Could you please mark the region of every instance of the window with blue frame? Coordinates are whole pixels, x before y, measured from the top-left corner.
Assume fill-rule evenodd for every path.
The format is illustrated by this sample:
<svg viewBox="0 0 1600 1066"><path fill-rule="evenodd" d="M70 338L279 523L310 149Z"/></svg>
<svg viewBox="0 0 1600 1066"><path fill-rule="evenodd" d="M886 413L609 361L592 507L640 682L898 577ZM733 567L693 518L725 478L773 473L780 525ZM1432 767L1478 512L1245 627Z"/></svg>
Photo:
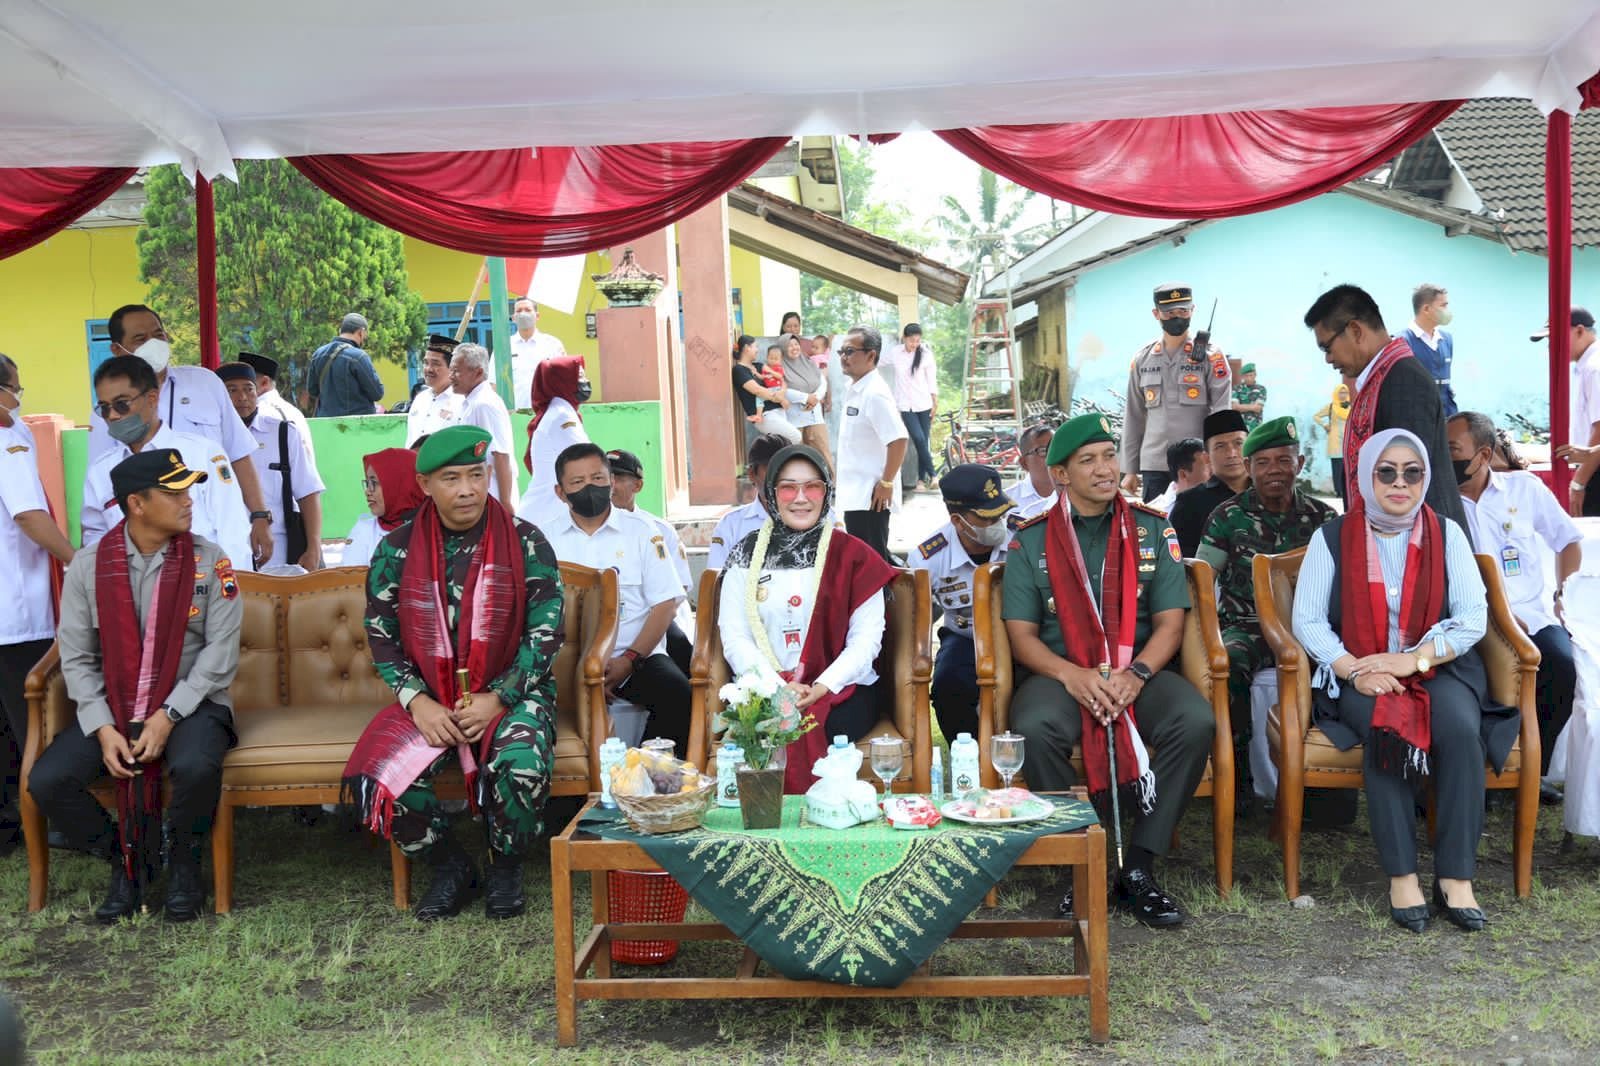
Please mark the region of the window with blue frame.
<svg viewBox="0 0 1600 1066"><path fill-rule="evenodd" d="M102 364L112 357L108 328L108 319L92 319L85 322L89 369L90 393L90 404L95 402L92 383L94 375Z"/></svg>

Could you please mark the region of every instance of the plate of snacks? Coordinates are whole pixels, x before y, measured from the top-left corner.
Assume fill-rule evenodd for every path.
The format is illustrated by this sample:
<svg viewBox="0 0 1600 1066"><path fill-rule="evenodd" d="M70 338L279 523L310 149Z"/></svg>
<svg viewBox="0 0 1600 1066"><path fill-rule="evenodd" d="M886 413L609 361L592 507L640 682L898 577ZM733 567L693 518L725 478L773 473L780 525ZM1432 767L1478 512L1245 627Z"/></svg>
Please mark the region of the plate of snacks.
<svg viewBox="0 0 1600 1066"><path fill-rule="evenodd" d="M967 793L964 797L946 802L940 809L944 816L960 822L976 824L1016 824L1038 820L1050 815L1055 809L1053 803L1023 788L994 789L978 789Z"/></svg>
<svg viewBox="0 0 1600 1066"><path fill-rule="evenodd" d="M926 797L914 795L893 796L886 802L884 810L885 816L890 825L897 829L913 830L930 828L939 824L942 819L939 809Z"/></svg>
<svg viewBox="0 0 1600 1066"><path fill-rule="evenodd" d="M697 826L713 798L716 781L700 773L694 765L671 756L642 749L628 749L623 762L611 769L611 792L628 821L635 830L646 833L663 833L679 831Z"/></svg>

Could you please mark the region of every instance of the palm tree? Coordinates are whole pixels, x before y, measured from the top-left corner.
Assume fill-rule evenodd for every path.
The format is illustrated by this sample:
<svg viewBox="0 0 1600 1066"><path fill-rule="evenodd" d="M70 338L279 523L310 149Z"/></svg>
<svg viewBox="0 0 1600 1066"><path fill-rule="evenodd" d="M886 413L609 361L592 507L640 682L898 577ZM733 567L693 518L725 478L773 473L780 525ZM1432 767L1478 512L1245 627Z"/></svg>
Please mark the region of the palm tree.
<svg viewBox="0 0 1600 1066"><path fill-rule="evenodd" d="M981 270L992 261L996 267L1002 267L1013 258L1034 248L1049 229L1048 224L1040 224L1013 231L1035 193L1010 182L1002 184L996 174L986 169L980 169L977 208L973 212L951 193L940 198L946 212L936 217L935 222L964 269L970 276L969 291L978 284Z"/></svg>

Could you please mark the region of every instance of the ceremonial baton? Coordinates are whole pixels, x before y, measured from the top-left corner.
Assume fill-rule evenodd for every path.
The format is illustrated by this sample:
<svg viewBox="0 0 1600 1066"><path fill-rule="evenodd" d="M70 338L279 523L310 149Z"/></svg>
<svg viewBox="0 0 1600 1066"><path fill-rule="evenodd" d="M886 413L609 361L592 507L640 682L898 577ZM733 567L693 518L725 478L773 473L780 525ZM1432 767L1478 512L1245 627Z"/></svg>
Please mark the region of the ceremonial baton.
<svg viewBox="0 0 1600 1066"><path fill-rule="evenodd" d="M458 703L468 697L470 684L470 672L468 668L458 668L455 672L456 678L458 685Z"/></svg>
<svg viewBox="0 0 1600 1066"><path fill-rule="evenodd" d="M140 901L141 912L148 914L147 891L152 864L148 861L149 841L151 829L144 799L144 783L141 779L146 769L135 758L133 767L134 780L129 784L130 806L128 823L124 828L123 849L132 856L134 867L134 878ZM143 731L144 721L130 722L127 735L130 746L138 743Z"/></svg>
<svg viewBox="0 0 1600 1066"><path fill-rule="evenodd" d="M1114 718L1112 723L1104 725L1107 733L1107 754L1110 779L1110 797L1117 872L1121 873L1123 862L1123 850L1115 744ZM1110 666L1106 663L1101 663L1099 669L1102 679L1108 681L1110 676Z"/></svg>

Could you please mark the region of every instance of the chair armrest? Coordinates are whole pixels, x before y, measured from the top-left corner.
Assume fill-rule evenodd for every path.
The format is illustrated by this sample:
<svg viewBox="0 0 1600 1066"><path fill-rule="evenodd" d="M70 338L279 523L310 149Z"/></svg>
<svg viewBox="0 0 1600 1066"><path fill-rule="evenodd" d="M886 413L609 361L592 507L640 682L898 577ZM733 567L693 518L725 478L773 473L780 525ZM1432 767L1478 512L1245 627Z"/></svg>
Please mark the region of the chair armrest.
<svg viewBox="0 0 1600 1066"><path fill-rule="evenodd" d="M1303 764L1304 738L1311 726L1311 714L1309 658L1293 634L1289 621L1280 613L1275 596L1282 582L1289 580L1284 568L1296 570L1304 555L1304 548L1280 555L1257 554L1252 560L1252 575L1258 619L1263 635L1274 655L1278 685L1278 700L1281 756L1284 763ZM1285 708L1293 708L1299 728L1288 728L1290 718Z"/></svg>
<svg viewBox="0 0 1600 1066"><path fill-rule="evenodd" d="M930 789L931 737L931 714L930 691L932 668L931 629L931 586L927 570L910 570L913 600L912 623L913 656L910 688L913 701L911 723L913 789L924 794Z"/></svg>
<svg viewBox="0 0 1600 1066"><path fill-rule="evenodd" d="M1193 605L1189 617L1185 620L1184 641L1180 654L1185 674L1212 706L1215 722L1213 753L1213 777L1230 779L1233 772L1233 748L1230 705L1227 687L1231 665L1221 635L1215 595L1216 574L1210 564L1197 559L1186 559L1185 566Z"/></svg>
<svg viewBox="0 0 1600 1066"><path fill-rule="evenodd" d="M979 689L978 724L979 733L980 779L987 788L999 785L999 777L991 765L990 740L996 732L1003 732L1008 726L1009 703L1012 692L1012 663L1009 639L999 609L1005 563L991 562L975 570L973 592L973 625L976 678Z"/></svg>
<svg viewBox="0 0 1600 1066"><path fill-rule="evenodd" d="M1486 633L1479 643L1480 653L1494 698L1518 708L1520 716L1520 739L1523 766L1542 766L1542 745L1538 725L1535 695L1537 674L1542 655L1511 610L1500 576L1498 564L1492 556L1478 554L1474 556L1485 586L1488 611ZM1507 664L1504 656L1484 646L1492 641L1500 641L1514 656L1516 679L1504 676ZM1514 703L1509 698L1514 693Z"/></svg>
<svg viewBox="0 0 1600 1066"><path fill-rule="evenodd" d="M578 665L582 695L577 713L584 714L586 705L590 725L588 738L591 790L600 791L600 747L610 732L604 681L605 667L612 655L619 619L619 591L616 571L608 568L597 572L597 592L600 597L600 610L595 632Z"/></svg>
<svg viewBox="0 0 1600 1066"><path fill-rule="evenodd" d="M25 789L32 765L65 723L51 722L47 713L51 689L57 686L65 687L61 669L59 647L54 641L44 656L27 675L24 685L24 695L27 706L27 734L22 747L20 775L20 788ZM68 708L76 708L71 699L63 697Z"/></svg>
<svg viewBox="0 0 1600 1066"><path fill-rule="evenodd" d="M701 574L697 599L696 626L690 664L691 718L688 757L703 769L708 766L711 754L711 739L714 733L711 717L716 707L716 693L710 691L714 663L722 654L720 638L717 628L717 615L719 606L721 571L708 569Z"/></svg>

